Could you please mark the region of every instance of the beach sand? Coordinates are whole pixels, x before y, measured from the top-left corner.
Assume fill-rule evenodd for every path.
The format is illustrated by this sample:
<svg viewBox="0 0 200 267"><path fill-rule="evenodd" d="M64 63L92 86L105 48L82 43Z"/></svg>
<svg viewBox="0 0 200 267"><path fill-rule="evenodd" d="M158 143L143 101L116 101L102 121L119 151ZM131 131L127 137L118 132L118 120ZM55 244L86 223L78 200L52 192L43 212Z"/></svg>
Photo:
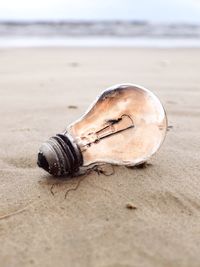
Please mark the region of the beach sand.
<svg viewBox="0 0 200 267"><path fill-rule="evenodd" d="M200 49L151 49L121 48L29 48L25 49L0 49L0 116L1 120L0 145L0 267L46 266L125 267L131 266L154 267L158 266L175 267L182 266L189 267L200 266L200 144L199 140L200 124ZM80 117L100 92L107 87L121 82L129 82L142 85L156 93L164 105L168 115L169 125L174 127L168 132L165 142L157 154L150 159L148 167L141 169L129 169L125 167L114 167L114 174L110 176L100 175L94 172L85 177L59 181L51 177L36 165L37 152L42 142L57 133L62 132L69 123ZM67 191L76 187L79 182L77 190ZM112 168L107 166L108 172ZM131 209L132 204L135 208Z"/></svg>

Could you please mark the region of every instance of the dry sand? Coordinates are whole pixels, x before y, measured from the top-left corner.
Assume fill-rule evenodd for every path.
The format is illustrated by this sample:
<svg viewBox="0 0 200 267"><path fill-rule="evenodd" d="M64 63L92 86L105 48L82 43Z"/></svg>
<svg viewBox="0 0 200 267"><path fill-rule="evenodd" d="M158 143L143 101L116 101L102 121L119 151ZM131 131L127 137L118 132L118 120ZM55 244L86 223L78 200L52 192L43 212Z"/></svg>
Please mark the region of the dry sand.
<svg viewBox="0 0 200 267"><path fill-rule="evenodd" d="M200 124L200 49L99 49L42 48L44 49L0 49L0 116L1 120L0 143L0 216L5 216L0 218L0 267L46 266L93 267L161 266L172 267L183 266L187 267L200 266L200 144L199 140ZM166 108L170 125L173 125L161 149L150 161L151 165L144 169L130 169L123 167L114 167L115 173L111 176L98 175L94 172L83 179L77 190L69 192L65 200L65 191L76 186L80 179L57 181L36 166L36 156L40 144L52 135L62 131L66 125L79 117L102 89L120 82L130 82L143 85L152 90L158 95ZM51 186L56 183L53 189L54 195L50 192ZM77 108L68 108L74 104ZM130 205L138 207L131 209Z"/></svg>

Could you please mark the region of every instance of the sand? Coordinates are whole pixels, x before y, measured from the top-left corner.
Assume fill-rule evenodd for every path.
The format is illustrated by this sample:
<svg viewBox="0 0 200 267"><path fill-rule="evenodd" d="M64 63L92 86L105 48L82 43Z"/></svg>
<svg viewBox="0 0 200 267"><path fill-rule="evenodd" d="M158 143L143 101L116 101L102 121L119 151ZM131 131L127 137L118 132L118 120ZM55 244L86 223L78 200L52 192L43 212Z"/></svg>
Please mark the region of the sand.
<svg viewBox="0 0 200 267"><path fill-rule="evenodd" d="M177 49L87 48L83 49L61 48L32 48L28 49L0 49L0 116L1 120L0 145L0 267L47 266L120 267L137 266L155 267L159 266L174 267L182 266L189 267L200 266L200 144L199 140L200 122L200 74L200 49ZM51 136L63 130L67 124L80 117L101 90L111 85L124 82L129 82L142 85L150 89L158 95L167 110L169 122L173 127L169 132L161 149L149 162L146 169L130 169L123 167L114 167L114 175L106 176L92 173L84 178L60 181L52 178L36 165L36 156L40 144ZM67 198L64 197L67 190L75 188L80 183L77 190L68 191Z"/></svg>

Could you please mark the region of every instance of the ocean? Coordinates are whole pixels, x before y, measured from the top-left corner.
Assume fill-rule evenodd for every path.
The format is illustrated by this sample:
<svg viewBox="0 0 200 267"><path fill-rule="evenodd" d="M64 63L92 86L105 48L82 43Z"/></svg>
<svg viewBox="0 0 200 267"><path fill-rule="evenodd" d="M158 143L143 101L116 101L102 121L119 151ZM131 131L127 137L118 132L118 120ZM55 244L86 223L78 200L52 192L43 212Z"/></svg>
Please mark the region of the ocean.
<svg viewBox="0 0 200 267"><path fill-rule="evenodd" d="M152 23L144 21L44 21L20 22L4 21L0 23L0 47L81 47L167 47L200 47L200 25L196 24L178 23Z"/></svg>

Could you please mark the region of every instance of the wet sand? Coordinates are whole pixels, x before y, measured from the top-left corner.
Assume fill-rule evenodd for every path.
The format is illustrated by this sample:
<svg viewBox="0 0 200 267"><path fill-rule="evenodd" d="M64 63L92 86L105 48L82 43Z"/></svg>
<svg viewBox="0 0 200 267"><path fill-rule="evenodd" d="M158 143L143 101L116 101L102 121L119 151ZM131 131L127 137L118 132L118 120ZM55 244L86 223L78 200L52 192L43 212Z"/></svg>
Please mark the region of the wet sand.
<svg viewBox="0 0 200 267"><path fill-rule="evenodd" d="M199 158L200 144L199 140L200 124L200 74L200 49L175 49L87 48L83 49L61 48L32 48L27 49L0 49L0 116L1 120L0 143L0 236L1 240L0 267L45 266L57 266L114 267L141 266L192 267L200 265L200 169ZM80 117L101 90L111 85L124 82L129 82L142 85L150 89L159 96L167 111L169 123L173 128L168 132L167 137L160 151L149 161L149 165L142 169L130 169L123 167L114 167L114 174L110 176L99 175L94 172L85 177L59 181L52 178L36 166L36 156L40 144L51 136L63 130L67 124ZM78 189L74 190L79 182ZM109 172L112 167L107 167Z"/></svg>

